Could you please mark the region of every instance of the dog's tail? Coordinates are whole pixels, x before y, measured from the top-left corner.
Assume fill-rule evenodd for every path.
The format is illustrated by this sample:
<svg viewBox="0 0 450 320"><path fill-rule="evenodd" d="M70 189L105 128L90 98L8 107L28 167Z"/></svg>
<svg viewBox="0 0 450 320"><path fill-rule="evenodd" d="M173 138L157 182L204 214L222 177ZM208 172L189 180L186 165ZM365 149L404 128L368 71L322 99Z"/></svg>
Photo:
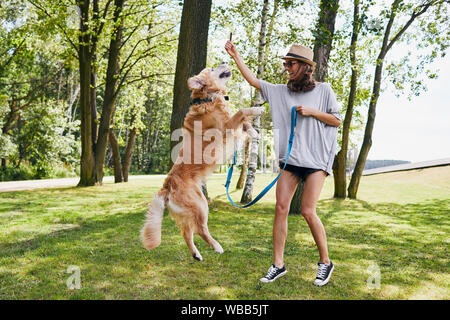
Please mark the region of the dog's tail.
<svg viewBox="0 0 450 320"><path fill-rule="evenodd" d="M151 206L148 211L146 217L146 221L141 231L141 240L145 248L149 250L159 246L161 242L161 229L164 210L166 206L166 202L168 194L168 190L162 189L155 196Z"/></svg>

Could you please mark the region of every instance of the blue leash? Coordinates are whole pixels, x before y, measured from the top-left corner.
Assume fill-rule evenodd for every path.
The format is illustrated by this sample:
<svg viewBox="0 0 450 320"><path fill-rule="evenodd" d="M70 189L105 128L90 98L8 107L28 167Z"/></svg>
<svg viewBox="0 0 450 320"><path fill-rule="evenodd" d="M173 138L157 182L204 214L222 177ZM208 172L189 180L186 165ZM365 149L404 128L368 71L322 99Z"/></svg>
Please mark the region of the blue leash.
<svg viewBox="0 0 450 320"><path fill-rule="evenodd" d="M282 169L278 175L259 195L253 200L250 203L240 206L234 203L231 198L229 192L229 187L233 171L233 168L236 163L237 151L234 152L233 162L231 166L228 171L227 180L225 185L227 194L229 200L235 207L242 208L246 208L253 205L263 197L273 186L277 181L284 170L286 166L292 147L294 136L294 130L297 123L297 119L298 115L296 111L296 107L294 105L291 109L291 125L289 141L288 149L285 160L284 165Z"/></svg>

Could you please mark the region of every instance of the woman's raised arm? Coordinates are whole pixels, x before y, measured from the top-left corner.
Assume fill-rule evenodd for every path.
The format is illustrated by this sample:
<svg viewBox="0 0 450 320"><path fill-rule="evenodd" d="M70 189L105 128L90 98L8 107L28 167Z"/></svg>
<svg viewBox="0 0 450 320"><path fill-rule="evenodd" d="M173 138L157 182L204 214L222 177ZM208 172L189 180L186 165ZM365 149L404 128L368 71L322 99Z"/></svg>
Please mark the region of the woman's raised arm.
<svg viewBox="0 0 450 320"><path fill-rule="evenodd" d="M225 49L230 56L232 57L236 64L242 75L249 84L259 90L261 90L261 88L260 81L246 65L243 60L240 56L237 50L235 45L230 41L227 41L225 45Z"/></svg>

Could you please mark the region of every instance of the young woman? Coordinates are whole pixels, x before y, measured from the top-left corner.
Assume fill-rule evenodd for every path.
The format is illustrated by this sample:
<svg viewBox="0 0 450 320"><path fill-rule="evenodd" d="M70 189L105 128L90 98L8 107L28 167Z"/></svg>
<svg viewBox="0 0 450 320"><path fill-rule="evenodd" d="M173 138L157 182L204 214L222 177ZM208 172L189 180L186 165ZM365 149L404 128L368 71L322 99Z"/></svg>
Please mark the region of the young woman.
<svg viewBox="0 0 450 320"><path fill-rule="evenodd" d="M249 84L261 91L263 99L269 103L274 127L279 133L279 154L280 168L284 165L290 131L290 109L295 106L299 116L291 153L284 170L277 183L275 215L273 227L273 246L274 262L268 271L266 276L260 279L263 282L272 282L284 275L287 271L284 265L284 250L287 233L287 221L291 201L300 179L305 182L301 207L303 216L307 222L319 251L318 271L314 284L320 286L325 285L329 280L334 269L334 265L329 258L326 234L325 230L316 212L316 207L326 176L331 174L337 143L337 131L341 123L340 108L335 95L329 84L316 82L311 78L314 71L313 53L311 49L298 45L292 45L288 53L282 58L284 67L289 76L288 84L272 84L257 78L244 63L232 41L227 41L225 49L234 60L242 75Z"/></svg>

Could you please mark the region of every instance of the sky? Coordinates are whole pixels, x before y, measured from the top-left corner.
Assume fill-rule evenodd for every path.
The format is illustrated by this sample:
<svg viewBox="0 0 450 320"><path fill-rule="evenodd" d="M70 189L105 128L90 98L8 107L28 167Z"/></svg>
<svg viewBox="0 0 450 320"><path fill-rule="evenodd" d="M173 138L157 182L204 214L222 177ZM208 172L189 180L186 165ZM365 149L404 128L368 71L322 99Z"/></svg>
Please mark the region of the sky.
<svg viewBox="0 0 450 320"><path fill-rule="evenodd" d="M389 159L416 162L446 158L450 157L450 53L446 56L432 63L440 68L439 79L427 80L428 90L410 101L405 97L398 98L386 90L379 98L373 134L373 143L367 158L373 160Z"/></svg>

